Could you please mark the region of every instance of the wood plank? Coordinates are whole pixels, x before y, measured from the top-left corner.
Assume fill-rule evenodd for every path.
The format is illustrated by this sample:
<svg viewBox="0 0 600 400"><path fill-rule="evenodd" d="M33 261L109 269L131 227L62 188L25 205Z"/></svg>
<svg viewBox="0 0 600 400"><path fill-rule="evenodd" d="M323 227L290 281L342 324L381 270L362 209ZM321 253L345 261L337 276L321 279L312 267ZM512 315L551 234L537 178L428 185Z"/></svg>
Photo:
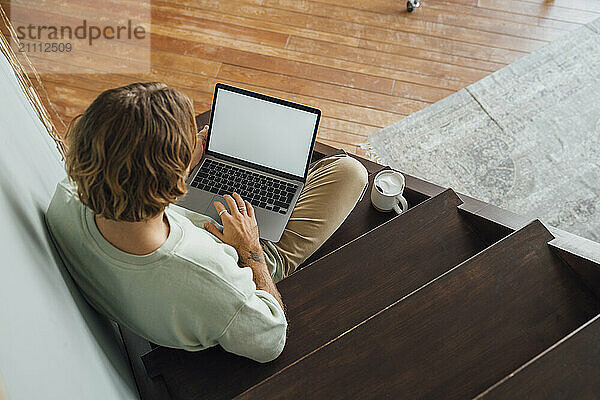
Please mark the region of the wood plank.
<svg viewBox="0 0 600 400"><path fill-rule="evenodd" d="M397 96L430 102L436 102L446 97L455 92L448 89L436 88L420 85L416 85L412 83L395 80L393 85L392 94Z"/></svg>
<svg viewBox="0 0 600 400"><path fill-rule="evenodd" d="M63 84L65 75L59 75L60 79L55 83L48 78L49 85L45 85L49 96L53 99L52 103L53 107L58 113L58 117L66 124L74 117L84 111L90 104L102 91L120 85L108 84L104 88L99 80L92 80L86 81L81 78L77 79L83 84L88 81L90 88L73 87ZM210 107L211 102L193 101L194 109L198 112L203 111ZM60 121L52 116L60 135L64 135L65 128ZM137 80L133 80L127 83L135 82Z"/></svg>
<svg viewBox="0 0 600 400"><path fill-rule="evenodd" d="M450 66L453 65L490 72L494 72L506 65L506 63L497 63L484 60L478 60L473 58L459 57L445 53L433 52L427 52L414 48L395 44L376 41L365 39L360 39L357 47L376 51L380 52L406 56L412 59L418 58L419 59L436 62Z"/></svg>
<svg viewBox="0 0 600 400"><path fill-rule="evenodd" d="M404 298L275 375L248 390L235 399L315 398L339 399L352 398L433 398L459 399L473 397L596 315L600 309L599 301L581 285L569 269L550 250L547 243L552 237L539 221L534 221L525 228L514 233ZM362 289L364 277L359 282Z"/></svg>
<svg viewBox="0 0 600 400"><path fill-rule="evenodd" d="M422 9L420 17L432 22L441 19L447 24L457 26L464 26L485 32L492 32L516 37L534 39L547 42L555 40L565 32L562 30L537 24L534 26L517 22L514 18L511 20L498 20L475 14L470 16L470 18L466 18L456 10L456 4L453 4L454 8L448 7L442 10L429 6Z"/></svg>
<svg viewBox="0 0 600 400"><path fill-rule="evenodd" d="M572 268L574 272L578 275L583 283L600 299L600 265L598 261L586 256L582 254L577 254L564 248L564 246L558 246L551 243L550 245L561 259ZM581 253L584 253L581 248Z"/></svg>
<svg viewBox="0 0 600 400"><path fill-rule="evenodd" d="M544 14L532 15L528 15L516 14L510 11L487 9L446 0L427 0L427 8L430 8L441 11L441 14L449 13L457 13L465 19L463 23L468 24L467 20L470 16L483 17L489 18L495 20L515 22L526 25L545 27L562 30L572 30L581 24L544 18ZM356 10L372 12L387 16L406 15L401 5L399 6L396 2L388 0L377 1L373 0L367 2L336 0L318 0L319 2L344 7L349 14ZM420 15L422 8L410 15Z"/></svg>
<svg viewBox="0 0 600 400"><path fill-rule="evenodd" d="M290 93L296 93L313 97L327 99L374 109L388 111L404 115L408 115L429 105L430 103L398 97L390 95L370 92L319 82L313 80L293 77L283 74L276 74L263 71L225 64L219 71L217 78L269 88L281 90Z"/></svg>
<svg viewBox="0 0 600 400"><path fill-rule="evenodd" d="M587 399L595 399L600 391L600 348L598 341L600 334L600 314L590 321L496 384L478 396L475 400L542 398Z"/></svg>
<svg viewBox="0 0 600 400"><path fill-rule="evenodd" d="M392 118L393 121L412 112L425 107L428 103L375 93L365 93L359 90L321 83L308 80L267 73L262 71L226 65L220 68L218 79L209 79L204 75L165 68L154 62L150 74L139 74L134 78L148 80L161 80L170 85L180 88L189 88L188 93L199 93L194 97L197 101L199 95L204 102L208 94L212 94L214 85L218 81L236 84L247 84L252 83L253 87L279 88L288 93L294 93L305 94L313 98L318 98L324 93L330 92L329 99L339 103L352 104L367 108L400 113L403 109L403 113ZM86 67L89 63L87 55L76 54L69 58L69 63L76 65L83 71L89 72L94 70ZM96 69L101 69L104 64L110 70L112 57L101 55L94 55ZM42 59L38 62L44 63L45 70L53 63ZM338 117L347 117L344 113L337 113ZM53 64L58 71L62 64ZM321 99L326 103L330 103L328 99ZM38 60L37 56L31 59ZM177 59L169 62L177 62ZM98 79L104 79L100 75Z"/></svg>
<svg viewBox="0 0 600 400"><path fill-rule="evenodd" d="M592 12L600 15L600 3L596 1L584 0L553 0L551 6L558 9L573 9ZM545 6L549 6L547 0L524 0L525 2Z"/></svg>
<svg viewBox="0 0 600 400"><path fill-rule="evenodd" d="M244 84L248 89L315 106L322 109L325 116L360 122L369 125L382 127L396 121L406 115L365 108L344 103L295 94L254 85ZM143 77L153 79L160 77L167 83L181 89L197 101L204 103L207 95L212 93L212 89L217 80L198 77L194 74L177 71L165 70L159 67L152 67L151 74L138 76L137 78ZM75 55L68 60L83 66L87 65L85 56ZM221 79L219 81L239 86L239 82ZM97 60L102 60L102 55L95 55Z"/></svg>
<svg viewBox="0 0 600 400"><path fill-rule="evenodd" d="M491 56L500 58L504 56L508 56L515 60L517 54L522 53L507 49L497 48L492 49L481 45L475 38L481 35L474 35L474 43L463 42L456 40L446 40L447 37L453 37L451 33L445 32L438 37L418 35L413 32L394 31L386 33L386 29L375 27L369 27L337 21L333 24L328 18L324 17L303 16L297 13L290 13L285 10L276 10L272 9L267 13L263 7L252 7L248 5L240 9L245 12L251 12L255 18L274 20L283 24L300 19L294 26L307 26L317 30L331 32L382 41L389 41L399 44L403 44L427 50L448 52L470 58L487 59ZM189 6L200 4L189 0L178 0L179 3ZM529 41L526 47L537 48L542 42ZM238 3L234 3L229 6L240 10ZM205 1L201 4L208 3L202 7L210 7L211 2ZM514 40L506 40L507 43L514 43ZM219 2L219 7L223 6L224 2ZM369 33L374 29L378 31ZM249 7L253 11L248 11ZM376 35L384 35L379 37Z"/></svg>
<svg viewBox="0 0 600 400"><path fill-rule="evenodd" d="M125 73L119 74L107 72L111 67L105 65L115 60L109 56L94 55L94 59L97 61L93 68L88 67L89 59L87 54L74 54L69 60L69 65L77 67L81 74L67 74L61 73L63 65L68 65L63 62L59 63L35 56L30 56L31 61L38 65L43 64L44 69L49 72L41 74L43 80L50 82L59 82L67 85L71 84L75 87L81 87L85 89L96 88L103 90L113 87L127 84L138 81L152 81L164 77L163 82L178 88L186 88L188 93L196 93L199 99L210 100L207 96L212 96L214 78L209 79L204 75L173 70L156 66L151 68L150 73L130 74Z"/></svg>
<svg viewBox="0 0 600 400"><path fill-rule="evenodd" d="M398 12L390 13L380 13L373 11L372 2L365 3L366 8L348 10L348 2L338 2L330 4L317 0L308 0L301 2L296 2L292 0L261 0L261 4L271 7L289 9L311 15L316 15L344 21L351 21L358 24L396 29L402 31L410 27L429 31L431 35L437 36L437 30L444 32L449 36L454 37L458 31L453 31L456 27L509 36L546 41L554 40L560 32L552 28L525 26L512 22L498 23L494 20L478 16L473 16L468 19L456 12L456 9L449 8L441 12L429 6L429 1L426 6L417 10L418 14L411 14ZM258 0L246 0L254 3Z"/></svg>
<svg viewBox="0 0 600 400"><path fill-rule="evenodd" d="M339 38L350 38L347 36L327 33L322 31L318 31L310 30L310 32L318 32L320 35L307 35L303 32L308 29L299 28L289 25L270 24L272 25L279 26L282 31L286 31L295 36L333 43L342 44L356 48L360 38L352 37L351 43L346 40L339 40ZM407 47L405 53L414 57L433 60L447 60L451 57L454 64L477 68L481 66L489 67L490 63L486 61L447 55L444 59L434 52L413 48ZM206 16L208 12L214 19L223 18L223 13L227 12L227 20L239 18L233 14L239 9L231 6L227 7L223 7L223 3L219 3L219 13L210 10L218 8L212 2L204 5L199 15ZM261 26L265 23L263 19L249 18L245 18L238 22L249 24L252 26ZM322 10L324 4L318 4L318 15L327 15L327 11ZM177 12L177 8L169 7L172 12ZM352 13L346 13L346 17L355 15ZM334 35L333 39L326 35ZM195 7L200 4L194 2ZM290 8L284 5L283 9ZM189 12L189 8L186 8L186 12ZM387 22L384 26L390 26ZM296 1L291 4L298 4ZM302 32L297 32L298 28Z"/></svg>
<svg viewBox="0 0 600 400"><path fill-rule="evenodd" d="M508 0L503 1L489 0L479 0L478 7L515 13L525 15L543 15L545 18L582 24L586 24L599 17L598 13L571 9L554 7L550 4L533 4L522 1Z"/></svg>
<svg viewBox="0 0 600 400"><path fill-rule="evenodd" d="M368 136L377 132L380 128L372 125L362 124L352 121L343 120L326 116L322 116L320 124L320 127L346 132L356 135L361 136Z"/></svg>
<svg viewBox="0 0 600 400"><path fill-rule="evenodd" d="M0 4L5 8L9 5L11 10L16 10L20 7L24 7L31 12L36 12L42 9L51 9L63 11L69 9L70 11L64 13L63 16L74 15L80 15L79 24L81 24L81 19L90 16L98 17L98 21L103 20L105 16L111 18L111 24L118 20L122 20L124 15L133 20L145 20L151 10L151 5L147 2L126 2L115 0L105 0L101 3L90 0L43 0L34 2L30 1L20 1L0 0ZM51 20L58 25L66 25L62 23L67 19L60 17ZM20 11L19 10L18 15L28 15ZM117 16L113 20L112 16Z"/></svg>
<svg viewBox="0 0 600 400"><path fill-rule="evenodd" d="M342 131L333 130L321 127L319 127L317 138L317 140L323 142L327 141L327 142L337 144L333 147L342 148L338 144L349 146L353 146L353 149L350 154L358 154L357 152L362 144L366 141L366 137L357 135L350 133Z"/></svg>
<svg viewBox="0 0 600 400"><path fill-rule="evenodd" d="M480 79L489 74L489 71L485 71L454 65L449 65L442 63L373 50L363 47L357 48L304 38L292 36L288 42L287 49L310 54L327 55L333 55L335 58L370 65L378 65L396 70L411 71L425 75L465 82L472 82Z"/></svg>
<svg viewBox="0 0 600 400"><path fill-rule="evenodd" d="M338 68L307 62L309 60L291 60L284 57L273 56L207 43L199 43L192 41L179 39L167 36L152 34L151 38L154 49L159 49L181 53L200 58L205 57L224 63L248 68L259 69L273 73L282 74L308 79L385 94L390 94L392 90L393 80L387 77L368 75Z"/></svg>
<svg viewBox="0 0 600 400"><path fill-rule="evenodd" d="M176 17L171 17L166 13L157 13L153 21L154 32L160 31L156 28L160 27L161 32L169 27L178 27L186 21L176 21L171 18L178 18ZM190 19L187 16L182 18L189 22L186 26L193 30L195 29L193 23L197 18ZM252 42L251 38L246 38L242 36L236 39L236 41L239 45L240 40L246 40ZM194 33L215 33L213 32L204 32L202 26ZM266 42L259 40L254 40L253 44L267 44ZM239 11L241 9L235 4L231 3L230 6ZM231 39L229 33L221 37L223 39ZM186 13L191 13L191 8L187 7L185 10ZM222 10L224 3L219 3L219 9ZM213 2L209 2L207 4L215 5ZM152 10L159 9L158 5ZM161 20L165 24L158 24ZM280 47L276 43L274 47ZM46 10L46 12L50 12L50 10ZM338 43L344 41L337 41ZM279 39L278 37L277 42L278 43Z"/></svg>
<svg viewBox="0 0 600 400"><path fill-rule="evenodd" d="M188 12L172 13L163 11L159 6L151 7L152 15L152 28L157 24L172 24L190 29L206 35L250 42L281 48L285 47L289 34L270 31L242 25L233 24L224 20L209 20L200 15L192 15ZM43 12L56 17L61 23L68 22L70 18L76 18L82 14L88 15L98 9L97 4L89 3L87 8L85 2L73 2L73 4L64 1L52 0L45 0L36 4L36 9L31 12ZM128 12L127 5L136 6L138 2L132 2L122 1L113 11L109 8L101 8L102 16L119 18L124 12ZM73 22L71 26L81 23L81 17L78 22Z"/></svg>
<svg viewBox="0 0 600 400"><path fill-rule="evenodd" d="M530 222L530 218L526 216L516 214L510 211L503 209L491 204L487 204L475 212L474 213L484 218L501 224L509 227L515 230L520 229L525 226Z"/></svg>
<svg viewBox="0 0 600 400"><path fill-rule="evenodd" d="M174 398L190 398L202 396L209 398L229 398L296 362L302 357L331 340L375 313L476 253L487 245L460 216L456 207L461 202L450 189L438 196L425 201L384 225L354 241L343 250L332 253L307 268L302 269L277 284L286 305L289 322L288 341L282 355L272 362L261 364L225 352L219 348L212 348L200 353L190 353L162 348L156 349L144 356L144 362L151 377L162 374ZM376 253L377 257L356 256Z"/></svg>
<svg viewBox="0 0 600 400"><path fill-rule="evenodd" d="M359 81L359 85L361 83L369 84L368 85L369 90L372 90L373 83L374 79L365 79L361 75L353 74L346 82L351 81L349 82ZM287 63L281 67L278 72L284 71L289 71L292 66L297 66L291 70L297 70L304 71L307 69L292 63ZM175 69L185 70L186 64L180 65L181 58L176 60L170 60L169 64L175 66L179 67ZM385 93L389 93L391 90L392 80L387 79L387 87L381 92ZM251 66L256 67L260 65L265 65L264 59L260 59ZM334 76L338 76L340 72L331 73L334 71L329 70L327 75ZM314 76L315 72L314 70L311 70L309 76ZM172 50L172 46L168 45L164 48ZM270 61L267 65L273 64ZM175 54L171 53L173 56L177 56ZM214 76L214 74L210 73L208 74ZM153 56L155 51L153 48ZM289 36L285 35L286 39ZM215 64L220 65L219 62ZM210 61L202 60L208 62ZM348 74L344 74L347 76ZM362 78L364 79L357 79Z"/></svg>
<svg viewBox="0 0 600 400"><path fill-rule="evenodd" d="M225 8L225 12L228 8L223 6L226 3L221 2L220 2L218 7L221 12L223 12ZM232 6L234 10L239 10L239 6L232 4L234 3L227 3L231 9ZM214 2L208 2L206 6L204 7L209 7L211 6L216 8L216 6ZM468 60L467 62L466 60L465 65L472 67L474 62L476 61L471 61L470 64ZM191 13L190 8L186 6L185 12L186 10L186 13ZM335 43L345 43L342 41L335 41ZM421 71L422 68L416 68L416 71ZM201 4L194 1L194 5L196 5ZM172 9L174 13L177 9L171 8L168 9ZM356 46L352 43L352 47ZM199 15L203 15L201 12ZM416 60L417 62L420 60Z"/></svg>
<svg viewBox="0 0 600 400"><path fill-rule="evenodd" d="M323 99L317 102L312 96L310 100L303 99L317 105L322 104L330 104L335 111L326 114L348 119L347 113L360 108L350 108L337 103L353 104L352 98L357 97L362 103L361 107L371 106L391 109L390 103L396 102L395 109L404 108L406 114L400 114L386 118L381 124L399 119L404 115L423 107L425 103L372 93L361 94L353 89L332 86L328 88L325 84L319 84L312 81L288 78L290 86L282 88L292 91L307 93L318 93L320 89L327 89L334 94L338 92L339 96L331 96L336 102ZM138 80L161 80L183 91L195 100L204 103L210 103L214 85L217 81L198 74L181 71L175 71L157 66L153 66L150 74L141 74L136 76L111 74L111 76L98 75L91 79L105 80L109 79L113 86L123 85ZM231 79L217 79L220 81L236 85L241 80L271 87L278 87L269 83L277 76L282 82L286 80L284 76L278 76L257 70L243 69L227 65L221 68L223 72L219 78L226 77ZM76 65L84 72L101 71L104 64L109 70L113 57L95 54L95 69L88 68L89 58L85 54L75 54L69 58L70 65ZM61 64L32 56L31 59L44 64L44 69L53 69L59 72ZM47 75L47 81L64 83L70 79L78 79L66 75L63 80L56 76ZM369 112L365 111L363 120L370 124L378 112ZM289 97L289 93L277 91L277 95L281 97ZM258 91L264 91L261 86L251 85ZM102 85L102 90L108 89L111 85ZM76 87L89 88L80 84ZM239 78L245 72L245 77Z"/></svg>
<svg viewBox="0 0 600 400"><path fill-rule="evenodd" d="M358 74L349 72L340 74L340 70L327 67L322 67L318 65L311 68L306 68L307 65L298 64L284 60L279 60L280 62L273 63L273 57L263 57L251 53L239 54L244 52L234 52L234 54L230 54L229 60L234 63L238 60L240 55L255 56L250 65L246 64L251 67L256 67L260 65L278 65L277 71L304 71L305 75L312 75L316 72L320 76L326 74L337 79L346 77L345 82L357 83L357 87L362 87L366 86L368 81L369 89L372 90L372 85L383 81L388 86L379 92L388 92L392 89L389 86L393 84L393 80L385 78L385 79L373 77L363 76L362 79L356 79ZM162 48L166 50L174 50L173 47L174 42L178 43L178 47L182 53L188 53L187 49L194 48L199 50L193 54L199 56L205 56L220 50L225 50L224 48L212 49L203 48L199 49L200 46L195 43L186 43L185 41L172 39L170 43L166 43ZM160 39L166 39L168 38L152 35L153 48L160 48ZM437 83L444 87L449 86L449 83L443 83L440 81L434 81L430 79L425 79L431 83L435 84ZM401 77L397 77L398 80L409 76L405 74ZM295 65L295 68L287 68L293 65ZM398 74L391 73L394 77Z"/></svg>
<svg viewBox="0 0 600 400"><path fill-rule="evenodd" d="M477 0L449 0L451 3L462 4L473 6L476 6L477 4Z"/></svg>
<svg viewBox="0 0 600 400"><path fill-rule="evenodd" d="M34 54L29 55L29 58L34 64L39 73L43 75L48 72L58 74L63 73L64 69L61 69L63 65L78 66L78 74L113 74L117 75L115 65L117 62L122 64L121 55L115 55L100 53L89 51L81 51L69 56L68 62L54 60ZM215 77L221 67L222 63L194 57L153 49L150 54L150 61L152 66L160 67L162 69L155 69L153 73L161 73L169 77L169 71L176 71L187 74ZM143 47L130 44L123 44L123 49L132 49L131 52L139 52ZM130 63L140 65L140 62L130 61ZM124 76L132 76L132 74L127 73L123 73ZM30 41L34 43L42 43L38 41Z"/></svg>
<svg viewBox="0 0 600 400"><path fill-rule="evenodd" d="M173 81L178 75L168 71L161 71L163 73L156 73L156 71L160 71L160 68L159 69L155 68L153 68L153 76L138 76L137 79L129 80L125 82L119 82L122 84L129 83L133 81L144 80L160 80L161 75L162 76L166 76L169 78L167 79L162 79L168 81L166 82L172 85L176 84L181 85L182 83L185 84L191 82L193 82L193 79L189 79L185 77L184 78L179 80L179 82L175 82ZM341 147L345 147L348 151L353 152L357 150L357 146L350 146L345 143L341 143L337 146ZM81 70L84 71L85 66L89 63L89 58L88 60L84 60L80 65L81 66ZM96 62L94 66L97 67L102 64L98 62L104 56L98 56L95 60ZM348 118L346 117L348 116L343 113L335 115L344 118ZM396 119L399 119L401 116L397 117L396 117L386 120L388 121L392 121ZM205 98L199 103L204 104L208 102ZM77 58L72 58L68 61L72 62L75 62ZM205 81L203 81L199 83L200 85L204 86ZM57 101L61 103L64 103L62 99L58 99ZM367 126L363 125L362 131L364 131ZM371 123L371 120L369 117L367 122ZM346 124L346 123L350 121L343 121L342 123ZM80 111L81 110L85 107L80 107ZM105 89L109 87L104 87L101 89ZM111 65L110 61L107 65ZM64 82L60 83L64 85ZM385 123L381 123L382 126ZM340 140L340 137L336 139ZM116 84L112 86L117 86ZM51 84L53 83L49 81ZM207 90L209 89L205 89L203 90ZM339 124L340 120L338 120ZM196 102L198 102L197 99ZM64 114L63 117L65 117ZM324 121L326 121L325 118ZM193 95L192 98L194 97Z"/></svg>
<svg viewBox="0 0 600 400"><path fill-rule="evenodd" d="M417 70L418 70L418 69L417 68Z"/></svg>
<svg viewBox="0 0 600 400"><path fill-rule="evenodd" d="M320 127L318 133L317 139L329 140L337 142L345 143L350 145L359 146L366 141L367 136L357 135L342 131Z"/></svg>
<svg viewBox="0 0 600 400"><path fill-rule="evenodd" d="M543 14L534 16L518 14L508 11L495 10L476 7L472 7L454 3L443 0L428 0L427 6L443 12L450 11L454 11L460 13L465 19L471 16L480 16L499 21L508 21L518 23L522 25L526 25L546 27L566 31L570 31L578 28L582 24L543 18Z"/></svg>
<svg viewBox="0 0 600 400"><path fill-rule="evenodd" d="M310 55L310 57L303 53L286 49L279 49L252 43L231 41L225 38L212 38L193 32L180 29L175 26L170 26L167 28L160 26L155 26L152 31L160 35L172 37L178 40L185 40L193 42L194 45L187 49L194 50L197 48L199 43L229 47L254 53L259 53L288 59L301 62L306 62L365 74L411 82L437 87L449 89L458 89L464 86L461 82L450 80L446 80L431 76L423 75L372 65L362 64L358 64L344 60L317 55Z"/></svg>
<svg viewBox="0 0 600 400"><path fill-rule="evenodd" d="M57 102L63 103L71 98L75 101L74 92L69 88L77 88L88 91L86 96L78 102L78 111L75 115L84 110L97 94L106 89L127 84L141 80L157 80L164 71L157 67L152 69L152 74L132 77L126 75L104 74L89 75L85 77L57 74L45 74L45 82L58 86L50 88ZM211 104L214 80L208 81L204 78L195 85L196 78L185 73L180 74L172 72L166 80L166 83L184 92L198 104L207 105ZM335 132L339 136L332 139L347 140L349 136L353 136L355 142L360 143L364 142L364 137L375 132L378 128L353 123L324 117L322 121L322 126L335 126L336 128L349 129L360 132L360 135L338 131L324 129L319 131L319 137L331 138L331 133ZM60 71L60 64L54 65L50 62L44 61L47 68L55 67ZM191 84L195 87L202 86L201 90L187 88L180 86ZM82 71L95 71L82 66ZM71 61L76 63L78 57L73 57ZM229 83L236 83L227 81Z"/></svg>
<svg viewBox="0 0 600 400"><path fill-rule="evenodd" d="M339 43L343 43L350 46L356 46L359 39L351 37L303 28L294 27L289 25L283 25L266 21L263 19L257 19L236 15L239 10L235 9L233 13L227 14L226 20L230 23L234 23L241 26L249 26L288 35L293 34L298 36ZM171 2L162 2L156 1L152 3L154 9L170 12L174 14L185 12L191 16L197 15L213 21L222 21L224 18L224 11L223 7L205 7L199 12L194 9L177 7Z"/></svg>
<svg viewBox="0 0 600 400"><path fill-rule="evenodd" d="M461 212L463 216L478 232L485 241L489 243L494 243L516 231L513 229L485 218L475 213L469 211L469 209L478 209L477 207L483 208L487 203L474 199L462 194L458 194L463 202L459 207L459 212Z"/></svg>
<svg viewBox="0 0 600 400"><path fill-rule="evenodd" d="M202 103L209 103L212 96L213 89L217 81L247 88L247 89L314 106L320 108L325 116L360 122L366 124L382 127L400 119L405 115L373 109L367 109L363 107L324 99L317 99L313 97L296 94L249 84L242 85L238 82L225 79L209 79L205 77L179 71L167 71L159 67L152 67L151 74L147 75L137 75L136 79L144 78L155 81L159 77L163 77L163 81L181 90L193 99ZM46 75L45 80L51 82L56 82L81 79L68 75L62 77ZM68 60L74 63L80 62L85 64L86 58L75 55ZM97 59L102 59L98 54Z"/></svg>
<svg viewBox="0 0 600 400"><path fill-rule="evenodd" d="M126 76L110 74L110 77L103 74L85 77L73 75L59 74L44 74L44 81L55 83L54 88L49 85L46 88L58 95L55 99L65 101L70 96L74 95L75 88L85 93L84 99L89 99L88 104L98 95L103 91L115 87L122 86L142 80L149 81L154 81L154 74L133 76ZM203 91L186 87L179 85L174 74L171 79L165 81L168 85L186 94L194 101L204 104L210 104L212 100L212 92Z"/></svg>
<svg viewBox="0 0 600 400"><path fill-rule="evenodd" d="M589 12L584 14L572 9L565 15L560 12L565 10L548 3L544 0L536 0L536 4L529 4L525 1L512 1L514 2L495 0L479 0L477 7L470 7L445 0L428 0L428 6L431 1L436 3L443 2L458 7L475 9L484 8L487 4L492 5L490 9L502 12L508 15L512 14L517 16L522 15L541 18L549 20L566 21L570 21L576 23L586 23L591 21L582 22L582 15L586 16L590 14ZM403 6L392 0L372 0L365 2L358 0L318 0L319 2L344 6L350 9L373 11L383 14L390 15L405 13ZM524 5L524 8L519 8L519 4ZM553 9L556 11L549 13L548 11ZM580 19L580 21L572 21L575 19Z"/></svg>
<svg viewBox="0 0 600 400"><path fill-rule="evenodd" d="M287 41L288 35L284 35L275 40L278 40L283 41L284 44ZM56 11L51 8L43 11L48 14L50 11ZM389 81L389 85L391 86L392 82L391 80L387 80ZM74 15L72 10L71 13L73 14L73 18L75 18L76 13ZM176 64L179 62L172 62L169 64ZM243 37L237 37L236 35L237 39L243 39ZM386 91L386 93L390 91L389 87ZM173 48L169 47L165 47L170 50ZM371 78L370 82L372 83L373 80ZM73 20L74 23L77 20ZM65 11L64 8L63 11ZM139 49L142 50L144 49Z"/></svg>
<svg viewBox="0 0 600 400"><path fill-rule="evenodd" d="M56 110L57 114L52 116L53 121L55 124L61 137L64 137L67 125L75 116L81 113L86 109L97 94L95 94L89 102L83 101L75 103L71 99L66 101L57 100L52 102L55 110ZM193 103L194 109L196 113L204 110L210 107L210 104L199 103L194 101Z"/></svg>
<svg viewBox="0 0 600 400"><path fill-rule="evenodd" d="M482 44L508 50L524 50L531 51L545 42L533 39L519 38L465 28L426 22L414 18L405 20L401 30L394 30L394 25L383 28L361 24L349 21L348 16L342 20L335 20L329 15L322 16L317 14L317 11L309 15L296 11L297 2L288 2L284 8L272 8L263 6L264 0L244 0L245 6L241 8L238 3L231 0L221 0L218 5L222 11L234 13L226 7L236 7L238 13L242 12L251 14L255 18L306 28L348 36L384 41L391 41L398 44L410 43L416 47L431 50L435 49L429 47L427 38L419 37L414 33L425 31L438 41L448 37L454 38L456 43ZM209 0L172 0L178 4L189 6L210 6ZM336 9L332 8L329 12L336 13Z"/></svg>
<svg viewBox="0 0 600 400"><path fill-rule="evenodd" d="M249 84L242 84L225 80L219 80L219 81L242 87L250 90L312 106L322 110L323 115L349 121L353 121L372 126L383 127L395 122L406 115L385 111L373 109L366 109L362 107L323 99L317 99L313 97L296 94Z"/></svg>
<svg viewBox="0 0 600 400"><path fill-rule="evenodd" d="M268 46L284 48L290 35L271 31L253 28L246 25L240 25L224 22L227 19L216 20L201 17L199 13L195 15L188 10L179 13L163 11L159 5L153 8L152 18L153 24L170 25L183 26L190 30L210 36L213 36L236 40L241 40Z"/></svg>

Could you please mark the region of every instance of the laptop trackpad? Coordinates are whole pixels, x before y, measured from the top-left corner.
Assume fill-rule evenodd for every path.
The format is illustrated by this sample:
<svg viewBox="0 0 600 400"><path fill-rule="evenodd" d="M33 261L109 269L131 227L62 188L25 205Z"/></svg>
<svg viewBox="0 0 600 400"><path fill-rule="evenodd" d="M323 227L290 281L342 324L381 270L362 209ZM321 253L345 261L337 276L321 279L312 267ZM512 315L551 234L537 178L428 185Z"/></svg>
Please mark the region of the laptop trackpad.
<svg viewBox="0 0 600 400"><path fill-rule="evenodd" d="M206 215L212 218L217 222L222 225L222 223L221 219L213 204L217 201L221 202L228 210L227 204L222 195L214 195L207 208L204 213Z"/></svg>

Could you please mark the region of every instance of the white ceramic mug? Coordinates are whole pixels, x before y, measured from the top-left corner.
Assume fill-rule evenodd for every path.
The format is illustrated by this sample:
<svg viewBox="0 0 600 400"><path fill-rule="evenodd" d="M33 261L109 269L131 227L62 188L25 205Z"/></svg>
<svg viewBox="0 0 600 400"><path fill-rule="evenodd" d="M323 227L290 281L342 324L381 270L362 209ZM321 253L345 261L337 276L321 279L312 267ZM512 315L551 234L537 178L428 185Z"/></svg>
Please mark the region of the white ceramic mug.
<svg viewBox="0 0 600 400"><path fill-rule="evenodd" d="M400 214L408 210L408 201L403 197L403 193L405 186L405 181L404 177L400 172L388 169L379 172L375 177L372 189L371 190L371 201L373 205L378 211L388 212L393 210Z"/></svg>

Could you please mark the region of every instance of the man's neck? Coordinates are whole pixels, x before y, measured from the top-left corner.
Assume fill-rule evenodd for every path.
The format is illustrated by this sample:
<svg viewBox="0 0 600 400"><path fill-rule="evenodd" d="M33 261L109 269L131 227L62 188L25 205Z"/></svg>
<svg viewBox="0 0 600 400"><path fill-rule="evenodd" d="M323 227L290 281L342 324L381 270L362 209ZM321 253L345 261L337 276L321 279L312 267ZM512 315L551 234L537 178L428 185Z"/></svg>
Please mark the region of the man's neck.
<svg viewBox="0 0 600 400"><path fill-rule="evenodd" d="M152 253L160 247L167 240L170 230L170 226L163 210L159 215L148 220L140 222L129 222L109 220L97 215L95 217L96 224L101 234L107 241L120 250L135 255L144 255Z"/></svg>

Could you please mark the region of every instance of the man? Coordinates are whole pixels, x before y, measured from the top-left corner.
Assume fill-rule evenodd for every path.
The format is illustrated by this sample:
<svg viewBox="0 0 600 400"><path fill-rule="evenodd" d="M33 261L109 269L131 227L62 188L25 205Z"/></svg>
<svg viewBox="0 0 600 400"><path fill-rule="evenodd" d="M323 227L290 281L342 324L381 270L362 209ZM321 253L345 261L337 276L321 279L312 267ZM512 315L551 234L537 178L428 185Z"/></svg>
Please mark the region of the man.
<svg viewBox="0 0 600 400"><path fill-rule="evenodd" d="M274 283L291 274L336 230L353 208L366 187L368 173L355 159L344 155L322 159L310 169L306 185L280 241L276 244L260 239L252 205L235 193L224 196L227 206L218 202L214 205L221 215L222 227L210 218L175 205L176 200L186 193L185 178L202 157L207 125L198 135L191 101L183 94L160 83L137 83L105 91L99 95L83 114L73 119L67 131L66 178L59 183L46 215L49 229L71 274L86 298L96 309L148 340L159 345L196 351L220 344L225 350L262 362L272 361L281 353L285 345L287 324L284 304Z"/></svg>

